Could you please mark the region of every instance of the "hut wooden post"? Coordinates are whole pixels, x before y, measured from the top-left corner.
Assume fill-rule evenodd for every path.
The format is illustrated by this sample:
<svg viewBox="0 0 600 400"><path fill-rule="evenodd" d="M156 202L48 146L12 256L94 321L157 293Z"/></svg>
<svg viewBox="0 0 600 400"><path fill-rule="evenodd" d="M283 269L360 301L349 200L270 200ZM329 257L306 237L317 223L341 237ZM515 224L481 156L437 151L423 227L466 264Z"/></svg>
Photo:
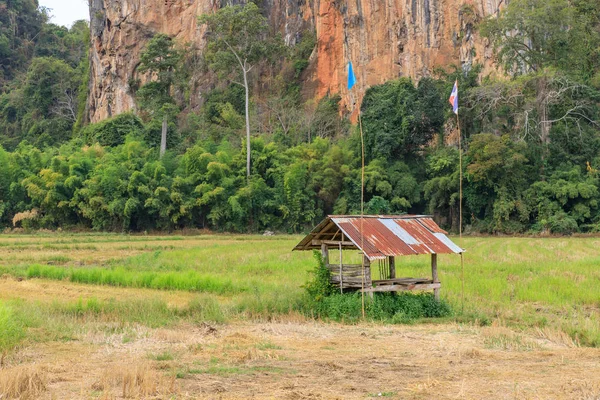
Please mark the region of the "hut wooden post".
<svg viewBox="0 0 600 400"><path fill-rule="evenodd" d="M394 256L390 256L389 258L388 256L389 264L389 271L390 279L395 279L396 277L395 262L395 258Z"/></svg>
<svg viewBox="0 0 600 400"><path fill-rule="evenodd" d="M328 247L326 244L322 243L321 245L321 249L323 261L326 267L328 267L329 263L329 254Z"/></svg>
<svg viewBox="0 0 600 400"><path fill-rule="evenodd" d="M364 277L365 285L365 289L370 288L372 288L371 270L370 266L371 266L369 258L363 253L364 265L365 266L364 271L365 276ZM373 293L372 291L368 293L370 297L373 298Z"/></svg>
<svg viewBox="0 0 600 400"><path fill-rule="evenodd" d="M437 254L432 254L431 257L432 277L433 283L439 283L437 268ZM439 301L440 297L439 293L440 289L435 287L434 292L434 296L436 301Z"/></svg>

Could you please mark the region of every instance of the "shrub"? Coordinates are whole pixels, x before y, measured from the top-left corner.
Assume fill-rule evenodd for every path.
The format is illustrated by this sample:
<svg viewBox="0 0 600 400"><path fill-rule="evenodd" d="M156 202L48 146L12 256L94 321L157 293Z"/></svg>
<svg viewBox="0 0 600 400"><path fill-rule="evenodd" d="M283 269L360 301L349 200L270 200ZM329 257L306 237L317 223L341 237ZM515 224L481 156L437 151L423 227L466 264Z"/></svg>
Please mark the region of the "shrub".
<svg viewBox="0 0 600 400"><path fill-rule="evenodd" d="M98 143L103 146L109 146L114 147L125 143L125 139L128 135L139 136L144 132L144 127L140 119L132 113L123 113L113 118L95 124L91 124L82 130L81 135L87 143Z"/></svg>
<svg viewBox="0 0 600 400"><path fill-rule="evenodd" d="M449 316L452 310L446 301L436 301L432 293L375 293L373 297L365 296L365 314L368 319L394 323L411 323L422 318L436 318ZM357 322L362 316L362 297L359 292L345 294L333 294L324 298L319 302L315 302L309 312L320 318L343 322Z"/></svg>
<svg viewBox="0 0 600 400"><path fill-rule="evenodd" d="M547 222L551 232L554 233L565 234L569 234L578 231L578 225L576 220L563 211L560 211L555 214L550 216Z"/></svg>
<svg viewBox="0 0 600 400"><path fill-rule="evenodd" d="M310 302L321 302L324 298L333 294L333 287L330 282L331 278L331 272L325 267L324 261L320 252L314 251L314 256L317 262L317 267L310 272L312 277L305 286L305 289Z"/></svg>

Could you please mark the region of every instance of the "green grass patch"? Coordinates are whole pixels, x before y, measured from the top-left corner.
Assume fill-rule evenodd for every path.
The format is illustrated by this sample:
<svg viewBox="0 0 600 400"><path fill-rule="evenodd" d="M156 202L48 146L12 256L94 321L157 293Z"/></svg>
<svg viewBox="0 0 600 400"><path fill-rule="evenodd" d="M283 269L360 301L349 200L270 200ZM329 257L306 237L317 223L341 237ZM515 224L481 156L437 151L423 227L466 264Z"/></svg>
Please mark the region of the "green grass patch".
<svg viewBox="0 0 600 400"><path fill-rule="evenodd" d="M310 252L290 252L301 237L283 235L272 237L233 235L215 235L163 237L106 234L60 235L3 235L0 239L0 252L5 251L0 273L20 277L67 280L89 284L202 292L195 301L174 317L172 311L162 312L159 307L152 306L147 321L155 326L160 319L171 321L175 318L221 322L234 318L268 320L279 315L299 312L319 318L353 323L361 319L360 302L353 295L323 300L318 305L307 304L304 286L309 280L309 271L314 268L315 262ZM468 250L464 257L464 294L461 281L463 274L459 256L442 254L437 258L443 303L452 307L453 314L442 319L485 326L496 322L523 331L545 329L566 332L578 345L600 346L600 304L597 287L600 280L600 238L590 237L550 238L524 237L466 237L456 242ZM404 304L389 304L390 300L376 296L372 304L367 300L368 319L393 323L414 323L420 321L419 315L446 315L430 309L428 298L404 299ZM87 266L92 255L83 255L86 266L76 267L30 265L38 259L45 260L47 253L35 258L36 253L50 248L62 250L59 254L79 262L72 249L87 249L89 245L99 251L114 251L114 260L107 266ZM427 256L397 257L396 264L397 275L409 277L431 277L430 261ZM105 304L98 315L83 302L83 314L64 318L112 318L117 314L127 318L125 310L110 311ZM33 258L10 261L13 249L25 249ZM357 252L344 251L344 260L349 263L360 263ZM20 306L7 302L16 314L21 313ZM131 249L145 251L134 256L125 253ZM337 263L337 252L330 252L331 262ZM373 267L373 278L377 279L377 268ZM53 323L44 317L44 323Z"/></svg>
<svg viewBox="0 0 600 400"><path fill-rule="evenodd" d="M164 290L178 290L204 292L220 294L234 294L242 292L245 288L235 285L228 278L218 277L198 273L192 270L180 272L133 271L120 268L111 269L97 268L68 268L55 266L33 265L27 269L26 275L28 279L37 278L56 280L67 280L78 283L123 287L144 288Z"/></svg>
<svg viewBox="0 0 600 400"><path fill-rule="evenodd" d="M283 348L280 346L275 344L270 341L264 341L259 343L255 346L255 347L260 350L280 350Z"/></svg>
<svg viewBox="0 0 600 400"><path fill-rule="evenodd" d="M158 361L170 361L175 359L174 355L170 351L166 351L161 353L156 354L152 354L148 356L151 360Z"/></svg>
<svg viewBox="0 0 600 400"><path fill-rule="evenodd" d="M368 397L394 397L398 395L398 394L399 393L390 391L391 392L384 392L372 393L368 394Z"/></svg>
<svg viewBox="0 0 600 400"><path fill-rule="evenodd" d="M25 330L18 313L15 313L12 307L3 302L0 302L0 354L10 350L20 343L20 342L25 336Z"/></svg>
<svg viewBox="0 0 600 400"><path fill-rule="evenodd" d="M282 374L285 373L295 373L295 371L291 371L284 368L269 366L249 366L243 365L239 366L235 365L226 365L211 363L212 364L204 368L192 368L187 371L188 374L207 374L220 376L243 375L248 375L260 373Z"/></svg>
<svg viewBox="0 0 600 400"><path fill-rule="evenodd" d="M59 255L55 256L47 257L45 261L52 264L65 264L71 261L72 261L72 259L66 256L62 255Z"/></svg>

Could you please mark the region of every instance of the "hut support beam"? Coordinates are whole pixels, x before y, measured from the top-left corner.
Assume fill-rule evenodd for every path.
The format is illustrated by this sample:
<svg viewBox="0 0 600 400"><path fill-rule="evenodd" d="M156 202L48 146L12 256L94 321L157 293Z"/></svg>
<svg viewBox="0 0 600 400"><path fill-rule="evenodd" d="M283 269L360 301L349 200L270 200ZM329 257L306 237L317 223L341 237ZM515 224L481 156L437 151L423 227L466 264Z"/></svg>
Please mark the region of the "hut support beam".
<svg viewBox="0 0 600 400"><path fill-rule="evenodd" d="M388 256L389 262L389 279L395 279L396 277L395 262L395 258L394 256L390 256L389 258Z"/></svg>
<svg viewBox="0 0 600 400"><path fill-rule="evenodd" d="M432 254L431 257L432 277L433 282L434 284L439 283L439 281L437 269L437 254ZM434 288L434 296L436 301L440 301L440 296L439 292L441 288L438 287Z"/></svg>
<svg viewBox="0 0 600 400"><path fill-rule="evenodd" d="M321 243L321 251L324 264L324 265L328 265L329 263L329 250L327 245L323 243L322 245Z"/></svg>
<svg viewBox="0 0 600 400"><path fill-rule="evenodd" d="M370 270L371 263L368 257L363 253L364 277L363 276L364 282L364 289L371 288L372 288L372 282ZM369 295L372 299L373 297L373 293L369 291Z"/></svg>

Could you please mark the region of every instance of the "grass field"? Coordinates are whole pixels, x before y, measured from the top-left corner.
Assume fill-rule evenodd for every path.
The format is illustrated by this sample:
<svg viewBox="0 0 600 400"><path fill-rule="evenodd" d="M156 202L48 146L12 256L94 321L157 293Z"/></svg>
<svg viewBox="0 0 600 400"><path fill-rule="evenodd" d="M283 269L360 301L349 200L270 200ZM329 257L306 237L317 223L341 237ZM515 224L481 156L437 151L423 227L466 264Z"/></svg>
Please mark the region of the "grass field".
<svg viewBox="0 0 600 400"><path fill-rule="evenodd" d="M28 350L45 343L68 343L101 336L111 343L117 339L121 346L138 344L151 336L147 330L181 330L182 325L211 330L214 324L267 324L275 322L309 325L314 323L303 306L303 287L316 263L311 252L291 252L300 236L131 236L104 234L0 235L0 349L14 370L32 382L31 375L44 373L19 369ZM439 263L442 296L453 308L452 316L428 322L453 329L491 329L481 337L483 348L510 351L540 350L539 339L570 347L585 346L600 347L600 298L597 287L600 281L600 238L488 238L468 237L462 244L467 250L464 260L464 303L461 288L461 266L459 256L440 256ZM109 393L103 387L126 385L127 379L134 380L130 389L123 389L122 397L145 397L142 393L167 393L174 383L168 380L200 375L219 376L294 375L293 367L251 363L255 358L270 357L279 360L280 345L264 338L250 344L234 342L229 350L249 354L250 360L239 362L223 356L222 343L203 350L214 355L203 363L184 362L181 351L163 347L159 353L146 354L144 362L135 366L139 371L125 371L123 376L105 376L94 391L100 396ZM425 257L404 257L397 260L397 275L418 277L430 275L429 259ZM130 377L128 373L154 379L158 384L150 387ZM9 393L10 382L3 378L0 369L0 393ZM160 379L153 377L157 368L165 370Z"/></svg>

